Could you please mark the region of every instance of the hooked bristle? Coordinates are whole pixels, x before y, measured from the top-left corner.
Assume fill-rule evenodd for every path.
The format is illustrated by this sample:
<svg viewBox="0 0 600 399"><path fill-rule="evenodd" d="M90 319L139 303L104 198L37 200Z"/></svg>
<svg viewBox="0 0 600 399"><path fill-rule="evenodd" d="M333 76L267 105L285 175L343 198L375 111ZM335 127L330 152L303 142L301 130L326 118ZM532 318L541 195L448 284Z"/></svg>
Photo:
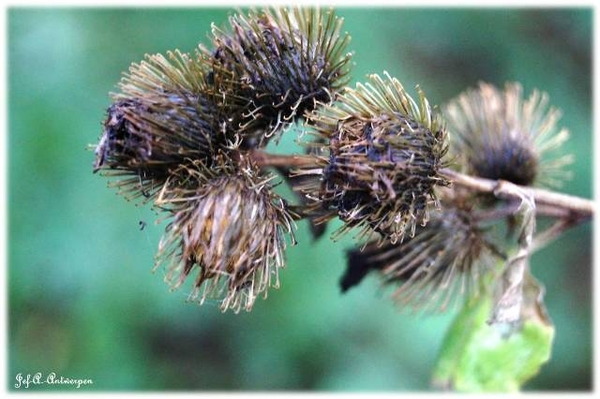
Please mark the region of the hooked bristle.
<svg viewBox="0 0 600 399"><path fill-rule="evenodd" d="M317 8L266 8L260 11L251 10L247 15L237 14L230 18L230 28L222 30L213 26L213 54L215 76L224 72L232 74L230 78L241 83L236 89L235 95L248 100L248 108L244 111L241 127L252 146L264 146L272 135L283 131L306 112L315 108L319 102L330 103L334 97L348 82L351 55L344 52L350 37L341 31L343 20L336 17L332 10L324 11Z"/></svg>
<svg viewBox="0 0 600 399"><path fill-rule="evenodd" d="M548 94L534 90L528 98L524 99L521 85L514 83L507 83L504 90L499 89L490 84L481 82L477 88L469 89L448 103L443 110L453 137L451 144L451 152L461 160L466 173L494 180L505 180L520 185L560 186L561 182L570 175L562 169L573 160L571 155L561 155L554 158L545 159L546 155L559 148L567 139L569 134L566 129L557 130L556 126L561 114L556 108L548 107Z"/></svg>
<svg viewBox="0 0 600 399"><path fill-rule="evenodd" d="M447 180L437 173L445 165L444 156L447 150L445 130L420 90L419 105L406 93L399 82L388 75L386 81L376 75L371 75L369 83L348 90L334 103L320 108L308 116L308 124L313 127L316 135L328 141L329 157L321 173L322 183L317 187L311 187L315 192L305 194L317 199L317 207L335 209L338 215L345 223L337 235L358 227L367 238L376 233L393 242L402 241L406 234L412 235L417 224L426 223L429 209L436 206L434 187L448 184Z"/></svg>

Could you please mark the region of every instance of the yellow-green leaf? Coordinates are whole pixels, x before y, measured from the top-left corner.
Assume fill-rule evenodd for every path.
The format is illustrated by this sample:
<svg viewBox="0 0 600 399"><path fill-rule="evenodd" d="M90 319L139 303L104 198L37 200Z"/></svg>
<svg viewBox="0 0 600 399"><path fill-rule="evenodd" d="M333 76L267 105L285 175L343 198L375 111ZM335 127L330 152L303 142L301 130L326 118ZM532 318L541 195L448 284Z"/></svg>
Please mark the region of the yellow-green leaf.
<svg viewBox="0 0 600 399"><path fill-rule="evenodd" d="M514 392L519 390L523 384L538 373L541 366L550 359L554 330L548 319L530 311L523 312L522 324L516 329L507 330L505 325L488 325L492 304L491 298L480 297L467 302L454 321L447 334L433 376L433 385L439 388L465 392ZM540 309L544 308L539 300L541 289L532 278L527 278L529 291L538 296L532 303Z"/></svg>

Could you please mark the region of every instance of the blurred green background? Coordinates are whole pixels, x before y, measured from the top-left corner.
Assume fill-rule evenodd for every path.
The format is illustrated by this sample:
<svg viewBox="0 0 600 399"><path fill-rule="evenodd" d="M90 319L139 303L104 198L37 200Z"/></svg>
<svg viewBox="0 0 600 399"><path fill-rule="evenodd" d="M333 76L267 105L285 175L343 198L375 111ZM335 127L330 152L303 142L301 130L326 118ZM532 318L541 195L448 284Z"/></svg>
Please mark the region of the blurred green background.
<svg viewBox="0 0 600 399"><path fill-rule="evenodd" d="M93 152L85 149L98 140L109 97L124 70L147 54L176 49L192 51L200 41L206 43L211 21L223 26L232 9L206 8L8 8L8 20L9 190L8 269L8 389L13 389L16 373L55 372L60 376L93 379L94 384L81 390L113 391L182 390L218 391L222 390L407 391L426 391L442 338L454 314L418 316L394 307L375 275L343 296L337 283L344 270L344 252L353 244L351 236L335 244L327 238L312 243L306 224L300 222L297 247L290 247L280 289L270 291L268 300L259 300L251 313L222 314L214 302L201 306L186 302L187 287L170 293L160 271L152 274L153 257L165 223L155 225L156 215L146 207L138 207L106 188L106 179L92 173ZM482 79L500 86L509 80L523 83L526 94L536 87L549 92L552 104L564 110L561 124L571 129L572 137L564 149L576 154L573 180L564 185L564 192L592 198L592 87L591 83L592 9L452 9L384 8L338 8L352 39L350 49L355 52L352 85L368 73L388 71L400 79L411 94L419 83L432 103L442 104ZM552 359L527 386L527 390L590 390L592 386L591 224L570 230L562 239L533 256L532 271L547 286L546 304L557 331ZM294 136L283 144L287 152L292 147ZM143 231L138 228L141 220L149 223ZM59 389L40 385L29 389Z"/></svg>

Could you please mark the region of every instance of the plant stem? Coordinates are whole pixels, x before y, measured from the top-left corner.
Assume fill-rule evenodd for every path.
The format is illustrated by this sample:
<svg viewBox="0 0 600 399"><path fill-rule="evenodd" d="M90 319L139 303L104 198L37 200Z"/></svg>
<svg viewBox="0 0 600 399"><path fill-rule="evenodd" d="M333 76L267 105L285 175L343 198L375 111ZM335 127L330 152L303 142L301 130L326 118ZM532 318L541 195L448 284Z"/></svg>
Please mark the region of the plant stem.
<svg viewBox="0 0 600 399"><path fill-rule="evenodd" d="M316 158L314 156L304 155L288 155L267 153L261 150L252 150L245 154L247 156L255 162L258 166L265 167L282 167L286 168L301 167L319 167L320 165Z"/></svg>
<svg viewBox="0 0 600 399"><path fill-rule="evenodd" d="M581 221L587 220L593 217L595 205L594 201L570 195L542 189L530 187L518 186L506 181L498 181L467 175L448 169L444 169L439 172L448 178L455 184L481 192L492 193L498 197L507 199L516 198L514 194L516 186L530 194L538 206L538 213L548 214L553 217L560 213L564 217Z"/></svg>
<svg viewBox="0 0 600 399"><path fill-rule="evenodd" d="M588 199L543 189L526 186L518 186L507 181L498 181L468 175L446 168L439 170L439 173L449 179L455 184L475 191L494 194L497 198L510 199L518 199L515 193L520 190L525 192L535 200L537 214L571 220L565 225L572 226L593 218L595 202ZM259 166L263 167L304 168L308 167L319 168L323 167L323 159L308 155L289 155L273 154L260 150L253 150L245 154Z"/></svg>

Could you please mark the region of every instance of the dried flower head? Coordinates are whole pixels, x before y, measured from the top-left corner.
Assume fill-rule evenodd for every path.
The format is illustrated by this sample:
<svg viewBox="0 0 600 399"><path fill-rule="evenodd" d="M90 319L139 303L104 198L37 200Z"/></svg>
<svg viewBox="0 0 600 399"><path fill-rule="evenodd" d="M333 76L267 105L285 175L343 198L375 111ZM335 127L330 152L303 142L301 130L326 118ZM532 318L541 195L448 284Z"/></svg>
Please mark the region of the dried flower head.
<svg viewBox="0 0 600 399"><path fill-rule="evenodd" d="M109 176L125 176L115 184L131 197L142 195L153 196L166 180L171 170L176 168L187 159L209 160L217 148L223 147L227 144L222 133L227 109L218 103L219 97L204 80L209 67L201 59L177 52L169 53L170 61L160 54L148 56L139 64L132 64L129 71L120 83L121 93L114 95L115 101L108 109L108 114L104 124L104 131L96 150L95 171L102 169Z"/></svg>
<svg viewBox="0 0 600 399"><path fill-rule="evenodd" d="M330 102L335 93L347 84L351 55L344 52L350 36L341 33L343 20L336 17L331 9L325 12L312 8L276 8L258 11L252 10L246 15L237 14L229 18L230 29L222 30L213 26L213 56L215 64L214 76L226 71L233 74L233 79L242 84L237 87L236 97L250 99L249 107L244 113L243 129L250 138L259 133L261 138L256 145L265 145L266 140L262 140L283 129L306 111L314 108L317 102Z"/></svg>
<svg viewBox="0 0 600 399"><path fill-rule="evenodd" d="M444 114L448 122L449 129L452 134L451 152L461 158L467 173L486 178L506 180L519 185L528 185L535 184L551 186L557 186L569 175L562 168L573 161L572 155L565 155L550 159L543 158L546 152L558 149L569 137L567 129L556 130L556 124L560 117L560 112L552 107L548 108L548 95L536 90L524 101L521 84L507 83L503 91L488 83L480 83L478 88L468 90L444 106Z"/></svg>
<svg viewBox="0 0 600 399"><path fill-rule="evenodd" d="M167 227L159 246L157 266L167 264L166 280L174 289L180 286L190 274L196 273L190 298L198 299L201 304L208 298L220 300L221 310L233 309L237 313L240 309L251 310L256 298L262 294L266 299L268 287L279 287L278 272L284 265L285 234L290 235L293 244L293 221L283 200L272 192L268 179L259 176L257 171L250 167L237 170L229 167L227 163L207 168L199 162L176 171L164 187L157 201L158 205L169 210L172 215L172 220Z"/></svg>
<svg viewBox="0 0 600 399"><path fill-rule="evenodd" d="M401 241L407 232L412 236L417 224L426 223L428 210L436 199L434 187L449 184L446 179L437 172L445 165L444 156L447 150L445 129L420 90L418 104L407 94L399 81L386 74L387 78L383 79L377 75L370 75L370 83L357 85L356 89L349 89L333 104L324 106L307 116L317 135L328 140L329 156L320 172L322 180L319 188L304 188L307 195L316 199L316 207L332 209L345 223L340 233L358 226L367 237L376 232L392 242Z"/></svg>
<svg viewBox="0 0 600 399"><path fill-rule="evenodd" d="M471 211L452 207L445 207L432 212L430 221L425 227L419 226L414 236L399 244L370 242L363 250L356 249L348 252L348 268L340 283L343 291L359 283L366 274L373 270L379 271L386 283L400 283L399 287L393 293L394 299L401 305L424 310L444 310L463 294L473 295L479 292L490 279L483 278L491 269L492 255L503 256L487 241L485 232L477 224Z"/></svg>

